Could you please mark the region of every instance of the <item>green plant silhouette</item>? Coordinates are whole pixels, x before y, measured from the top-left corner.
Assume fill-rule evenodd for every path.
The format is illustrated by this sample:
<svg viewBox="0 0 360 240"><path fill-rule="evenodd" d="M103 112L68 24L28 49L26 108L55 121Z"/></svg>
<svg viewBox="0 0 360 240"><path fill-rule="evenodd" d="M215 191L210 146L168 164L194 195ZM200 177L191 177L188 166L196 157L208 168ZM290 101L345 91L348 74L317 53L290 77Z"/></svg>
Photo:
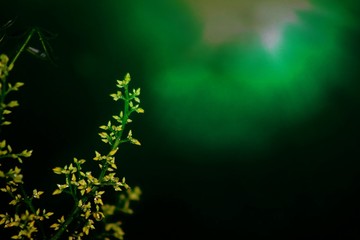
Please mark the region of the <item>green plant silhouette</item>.
<svg viewBox="0 0 360 240"><path fill-rule="evenodd" d="M91 169L86 160L74 158L72 162L62 167L54 167L53 172L64 177L64 182L58 184L52 195L59 198L64 194L70 195L73 200L73 207L69 212L60 213L39 207L36 200L42 197L44 192L35 188L29 192L24 187L24 178L21 165L24 159L32 156L32 150L14 151L7 141L0 136L0 181L0 194L9 196L9 203L10 207L5 213L0 208L0 226L9 231L13 239L82 239L87 236L93 239L123 239L124 233L118 218L119 212L131 214L130 202L139 200L142 191L138 187L130 188L124 177L120 178L115 174L118 167L115 157L119 150L120 145L127 142L140 146L140 141L133 137L133 131L126 128L131 121L130 116L134 113L143 113L144 111L139 105L140 88L130 90L129 85L131 78L129 72L123 79L116 82L117 91L110 95L114 101L123 102L122 109L104 125L100 126L99 136L103 142L109 146L108 152L102 153L95 151L95 155L92 160L98 163L99 169ZM13 68L16 61L23 52L35 50L28 47L31 38L38 36L45 54L49 57L49 45L45 42L42 31L34 27L27 35L25 40L14 57L10 60L6 54L0 54L0 126L3 127L11 124L7 117L19 104L17 100L8 101L8 94L17 91L25 84L22 82L10 83L9 74ZM116 204L110 204L102 199L107 194L113 194L114 190L118 195ZM6 166L1 164L6 162Z"/></svg>

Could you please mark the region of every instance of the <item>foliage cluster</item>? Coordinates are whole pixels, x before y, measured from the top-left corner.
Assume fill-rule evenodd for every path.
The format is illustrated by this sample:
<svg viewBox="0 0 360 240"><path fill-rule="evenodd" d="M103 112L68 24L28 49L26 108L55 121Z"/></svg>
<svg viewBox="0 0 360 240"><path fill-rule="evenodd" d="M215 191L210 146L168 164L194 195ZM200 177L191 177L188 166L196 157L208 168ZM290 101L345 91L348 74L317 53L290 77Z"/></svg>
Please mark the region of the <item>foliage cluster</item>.
<svg viewBox="0 0 360 240"><path fill-rule="evenodd" d="M116 172L118 165L114 157L118 152L120 144L128 142L140 146L140 141L133 137L133 131L125 129L132 120L130 116L134 113L143 113L144 111L139 105L140 88L130 90L129 85L131 78L127 73L123 80L117 80L117 92L110 95L114 101L124 102L122 110L104 125L100 126L100 139L109 146L109 150L106 154L96 150L92 160L97 162L99 169L90 169L89 165L85 159L74 158L72 162L62 167L53 168L54 173L63 176L65 182L57 184L55 189L49 198L61 196L68 193L73 200L73 206L68 213L60 213L40 207L36 200L47 195L42 191L36 188L29 192L24 186L24 177L22 173L22 163L32 155L32 150L15 151L0 134L0 193L2 199L8 194L10 207L4 212L0 208L0 223L1 231L10 231L13 239L48 239L53 240L66 238L79 240L88 237L92 239L123 239L124 234L119 217L120 213L131 214L130 202L139 200L142 191L137 187L130 188L124 177L117 177ZM38 33L41 41L41 34L37 29L33 29L11 62L5 54L0 55L0 123L2 127L12 124L6 117L20 104L16 100L8 101L8 94L19 90L25 84L22 82L11 83L8 79L9 73L13 68L15 61L22 52L28 48L27 44L34 33ZM106 194L112 195L117 194L117 201L114 205L103 200Z"/></svg>

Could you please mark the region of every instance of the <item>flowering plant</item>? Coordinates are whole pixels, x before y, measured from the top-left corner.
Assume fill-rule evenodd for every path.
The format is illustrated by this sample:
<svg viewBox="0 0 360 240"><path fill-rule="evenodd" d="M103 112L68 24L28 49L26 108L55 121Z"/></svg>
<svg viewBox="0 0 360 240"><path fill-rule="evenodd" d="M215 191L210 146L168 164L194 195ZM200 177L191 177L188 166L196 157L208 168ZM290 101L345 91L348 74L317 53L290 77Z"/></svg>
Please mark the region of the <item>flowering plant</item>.
<svg viewBox="0 0 360 240"><path fill-rule="evenodd" d="M93 239L123 239L124 234L121 223L117 217L119 212L131 214L130 202L139 200L142 191L138 187L130 188L124 177L118 177L115 172L118 167L115 157L119 150L119 145L127 142L140 146L140 141L133 137L133 130L127 130L127 126L131 121L130 116L134 113L143 113L144 111L139 105L140 88L129 90L129 84L131 80L130 74L126 74L123 80L117 80L117 92L110 95L114 101L123 101L123 108L107 124L100 126L100 139L110 147L107 153L101 153L96 150L92 160L98 163L97 175L89 167L86 160L74 158L72 162L62 167L53 168L54 173L63 176L64 182L57 185L51 196L57 197L67 193L73 200L73 207L68 213L59 213L37 206L36 200L44 196L44 192L35 188L29 192L24 186L24 178L21 165L24 159L32 156L32 150L24 150L17 153L0 135L0 195L8 194L10 208L4 213L0 208L0 227L11 231L11 239L47 239L54 240L66 237L68 239L84 239L87 235ZM33 29L11 62L5 54L0 55L0 127L6 126L12 123L6 118L19 103L15 100L7 101L8 94L19 90L25 84L21 82L12 83L8 81L9 72L13 69L15 61L26 48L31 37L36 33L41 37L39 30ZM116 204L110 204L103 200L103 196L113 191L118 194L118 200ZM100 231L90 231L96 228Z"/></svg>

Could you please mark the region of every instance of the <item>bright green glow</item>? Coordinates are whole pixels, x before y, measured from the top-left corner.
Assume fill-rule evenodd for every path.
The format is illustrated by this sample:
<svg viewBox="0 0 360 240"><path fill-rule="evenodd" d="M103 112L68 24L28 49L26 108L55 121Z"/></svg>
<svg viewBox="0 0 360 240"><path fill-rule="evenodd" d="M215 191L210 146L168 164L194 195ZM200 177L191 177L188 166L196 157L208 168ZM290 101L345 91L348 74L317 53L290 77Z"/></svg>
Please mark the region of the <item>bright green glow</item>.
<svg viewBox="0 0 360 240"><path fill-rule="evenodd" d="M276 47L276 52L269 53L261 41L261 36L245 36L249 41L234 41L213 46L199 40L199 36L193 33L183 15L178 15L169 8L165 11L152 11L150 5L138 11L138 19L146 17L147 21L137 23L139 30L144 32L158 56L162 56L158 62L163 63L156 75L150 81L155 96L154 113L159 116L158 123L176 141L181 144L189 143L193 146L214 147L218 148L231 147L264 146L271 138L272 134L281 131L284 127L293 126L310 117L320 109L326 100L326 94L335 84L329 75L336 70L339 53L338 38L339 34L336 26L326 18L322 18L319 14L306 13L301 17L302 23L288 26L282 33L281 45Z"/></svg>

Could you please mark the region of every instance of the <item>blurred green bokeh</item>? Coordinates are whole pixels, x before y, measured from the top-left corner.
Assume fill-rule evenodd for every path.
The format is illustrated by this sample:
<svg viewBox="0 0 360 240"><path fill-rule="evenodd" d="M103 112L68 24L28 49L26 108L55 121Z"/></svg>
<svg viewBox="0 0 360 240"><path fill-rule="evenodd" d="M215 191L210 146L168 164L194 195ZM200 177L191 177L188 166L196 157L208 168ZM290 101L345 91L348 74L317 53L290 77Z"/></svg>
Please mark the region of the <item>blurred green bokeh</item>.
<svg viewBox="0 0 360 240"><path fill-rule="evenodd" d="M186 147L223 149L230 148L266 147L272 136L285 128L294 126L310 118L323 107L329 97L327 93L340 84L339 79L331 77L342 67L340 63L342 50L339 27L345 22L337 22L339 15L326 9L311 6L311 9L290 9L286 9L287 2L274 1L274 3L286 5L282 10L293 12L299 19L294 23L287 23L277 26L276 37L281 39L274 50L269 50L255 30L250 28L236 38L215 44L210 44L201 38L202 24L200 14L191 15L173 2L153 1L148 3L133 3L135 11L132 12L131 21L140 39L151 46L152 55L148 59L150 67L159 67L149 78L148 83L154 96L153 111L158 118L157 122L168 134L173 141ZM262 5L249 2L254 12ZM203 5L204 9L213 3L208 1ZM248 19L259 17L250 13ZM273 13L282 15L281 11Z"/></svg>

